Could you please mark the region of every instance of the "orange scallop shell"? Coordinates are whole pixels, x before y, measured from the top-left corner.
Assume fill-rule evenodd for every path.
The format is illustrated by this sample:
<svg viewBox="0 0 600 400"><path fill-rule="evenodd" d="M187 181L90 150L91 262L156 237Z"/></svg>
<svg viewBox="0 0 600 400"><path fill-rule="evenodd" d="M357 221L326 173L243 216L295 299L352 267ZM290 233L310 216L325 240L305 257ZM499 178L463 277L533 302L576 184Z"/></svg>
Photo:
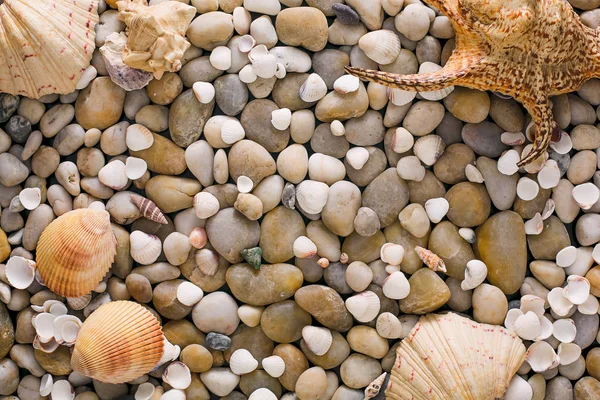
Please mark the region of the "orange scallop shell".
<svg viewBox="0 0 600 400"><path fill-rule="evenodd" d="M100 307L87 318L80 329L72 354L71 363L73 369L82 374L102 382L116 384L130 381L150 372L159 362L164 352L164 336L159 322L152 313L137 303L129 301L114 301Z"/></svg>
<svg viewBox="0 0 600 400"><path fill-rule="evenodd" d="M111 227L109 213L103 210L85 209L78 209L65 213L50 223L41 234L36 250L36 260L40 275L45 285L54 292L64 297L79 297L88 293L98 285L109 270L116 254L116 248L117 242Z"/></svg>

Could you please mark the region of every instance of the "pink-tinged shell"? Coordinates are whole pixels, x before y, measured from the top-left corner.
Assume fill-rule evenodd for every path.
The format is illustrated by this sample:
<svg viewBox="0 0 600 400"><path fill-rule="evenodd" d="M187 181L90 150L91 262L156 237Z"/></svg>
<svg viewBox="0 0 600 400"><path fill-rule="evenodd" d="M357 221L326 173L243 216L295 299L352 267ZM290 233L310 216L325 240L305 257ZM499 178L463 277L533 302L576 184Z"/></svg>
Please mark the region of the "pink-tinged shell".
<svg viewBox="0 0 600 400"><path fill-rule="evenodd" d="M197 249L201 249L205 246L206 246L208 239L207 240L207 235L205 229L200 227L197 227L193 229L189 235L189 239L190 243L193 247Z"/></svg>
<svg viewBox="0 0 600 400"><path fill-rule="evenodd" d="M420 259L431 269L434 271L446 272L445 262L438 256L430 250L423 248L419 246L415 246L415 251Z"/></svg>
<svg viewBox="0 0 600 400"><path fill-rule="evenodd" d="M145 218L158 223L163 224L169 224L166 218L162 212L154 202L141 196L137 195L130 195L131 200L138 208L142 214Z"/></svg>

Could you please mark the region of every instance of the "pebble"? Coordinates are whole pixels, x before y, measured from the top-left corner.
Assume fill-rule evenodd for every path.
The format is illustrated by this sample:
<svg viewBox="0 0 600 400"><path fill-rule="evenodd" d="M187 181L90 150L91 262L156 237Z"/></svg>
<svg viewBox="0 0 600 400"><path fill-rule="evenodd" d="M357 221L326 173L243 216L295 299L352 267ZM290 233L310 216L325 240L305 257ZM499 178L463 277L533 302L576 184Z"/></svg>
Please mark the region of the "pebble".
<svg viewBox="0 0 600 400"><path fill-rule="evenodd" d="M7 309L4 304L0 304L0 359L4 358L9 352L14 343L15 337L15 332L13 324L11 320Z"/></svg>
<svg viewBox="0 0 600 400"><path fill-rule="evenodd" d="M276 129L271 123L271 113L279 108L277 104L270 100L264 99L257 99L249 102L244 109L241 115L240 121L245 131L247 138L257 143L270 152L278 153L285 149L288 143L290 135L290 129L286 129L282 131Z"/></svg>
<svg viewBox="0 0 600 400"><path fill-rule="evenodd" d="M0 374L0 395L10 395L16 392L17 388L19 384L19 369L17 365L14 361L10 359L5 358L0 360L0 367L3 374Z"/></svg>
<svg viewBox="0 0 600 400"><path fill-rule="evenodd" d="M53 353L46 353L39 350L34 351L35 358L44 370L53 375L68 375L73 371L71 365L71 353L68 347L64 346L59 346Z"/></svg>
<svg viewBox="0 0 600 400"><path fill-rule="evenodd" d="M19 115L13 115L9 120L5 127L6 132L16 143L23 144L26 142L28 137L32 130L31 123L25 118Z"/></svg>
<svg viewBox="0 0 600 400"><path fill-rule="evenodd" d="M340 368L340 375L344 384L351 388L360 389L364 388L370 384L374 379L381 375L382 371L381 366L378 361L370 357L357 353L353 353L343 362Z"/></svg>
<svg viewBox="0 0 600 400"><path fill-rule="evenodd" d="M296 383L295 388L296 396L300 399L313 399L318 398L325 393L327 386L327 377L324 369L320 367L312 367L303 372L299 377Z"/></svg>
<svg viewBox="0 0 600 400"><path fill-rule="evenodd" d="M322 123L314 131L312 136L310 139L310 148L316 152L337 158L341 158L345 156L351 146L345 136L337 136L333 135L330 129L331 125L327 123ZM348 166L346 166L347 170Z"/></svg>
<svg viewBox="0 0 600 400"><path fill-rule="evenodd" d="M238 307L234 299L228 294L224 292L214 292L204 296L193 308L192 313L192 317L194 324L204 333L213 332L220 333L226 335L231 335L237 327L240 321L237 312Z"/></svg>
<svg viewBox="0 0 600 400"><path fill-rule="evenodd" d="M224 351L228 350L231 346L232 341L228 336L218 333L213 332L209 332L206 337L206 346L210 349L220 351ZM212 361L212 356L211 359Z"/></svg>
<svg viewBox="0 0 600 400"><path fill-rule="evenodd" d="M294 301L289 300L285 300L270 305L264 311L261 317L260 324L264 332L269 338L278 343L290 343L299 340L302 336L302 328L311 324L312 319L309 313L300 308Z"/></svg>
<svg viewBox="0 0 600 400"><path fill-rule="evenodd" d="M504 151L508 149L508 145L502 143L501 138L502 129L497 125L488 121L484 121L479 123L469 123L464 126L461 133L464 143L472 149L477 154L482 156L495 158L500 156Z"/></svg>
<svg viewBox="0 0 600 400"><path fill-rule="evenodd" d="M579 400L590 400L600 397L600 381L594 378L590 377L583 377L574 385L575 398Z"/></svg>
<svg viewBox="0 0 600 400"><path fill-rule="evenodd" d="M386 131L383 125L383 119L381 113L369 109L365 114L359 117L350 119L345 125L345 138L351 143L357 146L370 146L375 145L383 140Z"/></svg>
<svg viewBox="0 0 600 400"><path fill-rule="evenodd" d="M328 36L327 21L323 12L317 9L309 7L297 7L285 9L277 14L276 23L277 34L280 41L289 46L301 46L310 51L319 51L323 49L327 43Z"/></svg>
<svg viewBox="0 0 600 400"><path fill-rule="evenodd" d="M101 130L105 129L118 122L121 116L125 99L125 91L114 83L109 77L98 77L91 82L89 86L82 90L79 95L75 104L75 117L78 123L85 129L89 129L96 128Z"/></svg>
<svg viewBox="0 0 600 400"><path fill-rule="evenodd" d="M352 328L347 334L347 339L352 350L377 359L381 359L387 354L389 347L387 340L378 335L377 331L373 328L360 325Z"/></svg>
<svg viewBox="0 0 600 400"><path fill-rule="evenodd" d="M215 97L216 102L219 107L226 115L233 116L237 115L242 112L248 100L248 90L245 84L241 82L238 76L234 74L229 74L217 78L214 82L214 86L216 94Z"/></svg>
<svg viewBox="0 0 600 400"><path fill-rule="evenodd" d="M130 151L131 156L143 159L148 165L149 170L158 174L167 175L178 175L183 173L187 167L185 155L185 151L170 140L156 133L152 133L154 140L152 146L144 150L138 151Z"/></svg>
<svg viewBox="0 0 600 400"><path fill-rule="evenodd" d="M546 390L546 394L545 399L550 400L573 400L573 387L571 382L566 378L561 376L557 376L549 381Z"/></svg>
<svg viewBox="0 0 600 400"><path fill-rule="evenodd" d="M450 207L447 216L449 220L459 227L464 228L479 226L487 220L490 214L491 208L491 201L485 188L484 185L470 182L462 182L453 186L445 195Z"/></svg>
<svg viewBox="0 0 600 400"><path fill-rule="evenodd" d="M585 124L574 127L570 134L571 141L574 149L579 151L580 150L594 150L600 147L600 129L592 125L586 125Z"/></svg>
<svg viewBox="0 0 600 400"><path fill-rule="evenodd" d="M556 216L552 216L545 220L544 221L544 227L542 231L539 235L528 235L527 239L530 250L536 259L541 259L552 260L556 258L556 254L562 249L570 245L570 239L567 231L563 223Z"/></svg>
<svg viewBox="0 0 600 400"><path fill-rule="evenodd" d="M284 78L277 81L273 87L272 95L274 102L278 108L287 108L293 111L310 108L315 102L306 102L301 98L299 93L300 89L309 76L309 74L301 73L289 73Z"/></svg>
<svg viewBox="0 0 600 400"><path fill-rule="evenodd" d="M227 272L227 282L235 297L247 304L258 306L267 305L293 296L302 285L303 277L302 272L296 267L290 264L266 264L261 266L258 272L248 264L236 264L229 268Z"/></svg>
<svg viewBox="0 0 600 400"><path fill-rule="evenodd" d="M599 319L598 314L587 315L576 312L571 317L575 324L576 330L576 336L573 342L578 345L583 349L585 349L591 345L594 341L598 332L599 323Z"/></svg>
<svg viewBox="0 0 600 400"><path fill-rule="evenodd" d="M258 185L263 178L272 175L276 172L276 164L273 158L264 147L257 143L250 140L241 140L233 145L230 150L228 156L229 172L232 178L237 181L239 176L246 176L254 182L254 186Z"/></svg>
<svg viewBox="0 0 600 400"><path fill-rule="evenodd" d="M519 174L514 174L510 176L505 175L500 172L497 167L497 161L491 159L486 157L479 157L477 160L477 167L483 175L485 185L493 205L498 209L503 211L509 209L514 203L516 196L517 182L519 178Z"/></svg>
<svg viewBox="0 0 600 400"><path fill-rule="evenodd" d="M409 199L409 187L397 174L395 168L389 168L383 172L370 183L364 191L362 195L362 206L370 208L377 214L381 226L385 228L390 225L396 220L399 213L408 203ZM394 202L389 200L394 198Z"/></svg>
<svg viewBox="0 0 600 400"><path fill-rule="evenodd" d="M312 315L316 320L325 326L333 330L344 332L348 330L352 327L352 317L346 309L344 302L337 292L327 286L317 285L308 285L297 290L294 297L297 304Z"/></svg>
<svg viewBox="0 0 600 400"><path fill-rule="evenodd" d="M448 146L433 167L434 174L441 182L453 185L467 180L465 169L467 165L471 165L475 163L475 156L473 151L467 146L461 143L456 143Z"/></svg>
<svg viewBox="0 0 600 400"><path fill-rule="evenodd" d="M15 112L19 106L20 98L19 96L14 96L10 94L6 93L0 93L0 123L3 123L9 120L10 118Z"/></svg>
<svg viewBox="0 0 600 400"><path fill-rule="evenodd" d="M410 289L409 295L405 298L399 301L401 312L408 314L415 314L419 315L428 313L439 308L450 299L450 291L442 279L434 272L430 269L426 268L422 268L412 274L409 279Z"/></svg>
<svg viewBox="0 0 600 400"><path fill-rule="evenodd" d="M254 247L258 244L260 233L260 228L258 222L254 221L250 221L233 208L225 208L209 219L206 225L206 231L211 243L217 252L231 263L241 262L243 259L240 254L241 250Z"/></svg>
<svg viewBox="0 0 600 400"><path fill-rule="evenodd" d="M203 104L199 102L191 89L180 94L171 105L169 115L169 132L174 143L183 148L186 148L198 139L207 121L213 113L215 102L214 100L207 104ZM201 16L194 21L195 22L205 16L212 14L212 12Z"/></svg>
<svg viewBox="0 0 600 400"><path fill-rule="evenodd" d="M345 121L351 118L363 116L369 107L369 98L364 84L360 83L358 90L352 93L344 94L334 91L330 92L318 102L315 111L315 115L318 120L322 122L331 122L335 120Z"/></svg>
<svg viewBox="0 0 600 400"><path fill-rule="evenodd" d="M148 198L154 202L165 213L170 213L191 207L194 195L201 191L201 186L197 181L186 178L168 176L166 175L156 175L147 182L145 188Z"/></svg>
<svg viewBox="0 0 600 400"><path fill-rule="evenodd" d="M27 178L29 171L27 167L15 156L9 153L2 153L0 156L0 184L7 186L14 186L22 182Z"/></svg>
<svg viewBox="0 0 600 400"><path fill-rule="evenodd" d="M194 46L211 51L218 46L225 45L232 36L234 30L233 19L233 15L217 11L213 11L201 15L192 22L187 30L186 35L189 40Z"/></svg>
<svg viewBox="0 0 600 400"><path fill-rule="evenodd" d="M498 325L502 324L508 311L508 302L503 292L496 286L484 283L475 288L473 292L473 296L472 300L473 304L473 316L475 320L479 322Z"/></svg>
<svg viewBox="0 0 600 400"><path fill-rule="evenodd" d="M429 249L443 259L447 270L446 274L460 280L464 279L464 274L466 263L475 258L471 247L459 234L458 227L448 221L443 221L435 226L429 236Z"/></svg>
<svg viewBox="0 0 600 400"><path fill-rule="evenodd" d="M169 114L169 110L167 107L158 105L144 105L135 115L135 119L136 123L146 126L149 129L154 132L162 132L168 129Z"/></svg>
<svg viewBox="0 0 600 400"><path fill-rule="evenodd" d="M273 350L273 355L279 356L284 360L286 367L283 374L278 379L282 386L288 390L292 391L295 390L295 386L299 377L309 366L308 361L302 351L293 345L291 344L278 344Z"/></svg>
<svg viewBox="0 0 600 400"><path fill-rule="evenodd" d="M260 238L259 245L263 251L263 258L270 263L279 263L287 261L294 256L293 249L293 243L299 236L303 236L306 234L304 223L301 216L297 211L291 210L283 206L279 206L267 213L264 218L261 225Z"/></svg>
<svg viewBox="0 0 600 400"><path fill-rule="evenodd" d="M571 162L567 170L567 179L575 185L584 183L591 179L596 170L597 162L597 157L594 151L589 150L585 150L577 153L571 158Z"/></svg>

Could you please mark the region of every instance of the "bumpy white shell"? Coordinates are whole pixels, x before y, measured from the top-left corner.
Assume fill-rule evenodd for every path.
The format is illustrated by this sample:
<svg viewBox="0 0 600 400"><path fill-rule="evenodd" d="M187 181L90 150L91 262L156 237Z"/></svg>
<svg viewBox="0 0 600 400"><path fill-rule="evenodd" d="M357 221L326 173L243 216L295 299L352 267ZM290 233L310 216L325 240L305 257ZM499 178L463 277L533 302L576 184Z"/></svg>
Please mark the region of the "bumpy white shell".
<svg viewBox="0 0 600 400"><path fill-rule="evenodd" d="M443 153L446 146L444 140L440 136L431 134L418 138L413 147L414 154L426 165L431 166L436 162Z"/></svg>
<svg viewBox="0 0 600 400"><path fill-rule="evenodd" d="M312 180L305 180L296 186L296 199L301 209L310 214L318 214L321 212L327 201L329 188L325 183Z"/></svg>
<svg viewBox="0 0 600 400"><path fill-rule="evenodd" d="M317 74L313 72L307 79L301 87L299 91L299 95L302 100L309 103L318 101L324 97L327 93L327 86L323 79Z"/></svg>
<svg viewBox="0 0 600 400"><path fill-rule="evenodd" d="M385 65L394 62L400 53L401 45L399 37L392 30L377 30L366 34L361 37L358 43L359 48L372 60L379 64Z"/></svg>
<svg viewBox="0 0 600 400"><path fill-rule="evenodd" d="M398 300L406 298L410 292L410 286L409 282L405 276L401 271L395 271L388 276L385 280L382 287L383 293L387 298Z"/></svg>
<svg viewBox="0 0 600 400"><path fill-rule="evenodd" d="M314 353L319 356L323 356L330 349L332 342L332 335L330 330L326 328L322 327L309 326L305 326L302 330L302 336L308 348Z"/></svg>
<svg viewBox="0 0 600 400"><path fill-rule="evenodd" d="M120 160L113 160L100 169L98 176L99 181L106 186L116 190L120 190L124 188L128 184L129 180L127 176L127 169L125 164Z"/></svg>
<svg viewBox="0 0 600 400"><path fill-rule="evenodd" d="M233 144L240 140L242 140L245 136L245 131L243 127L239 121L235 119L231 119L226 121L221 127L221 140L227 144Z"/></svg>
<svg viewBox="0 0 600 400"><path fill-rule="evenodd" d="M284 360L280 357L275 355L275 356L266 357L262 361L262 365L264 370L271 376L275 378L279 377L284 373L285 369L285 364Z"/></svg>
<svg viewBox="0 0 600 400"><path fill-rule="evenodd" d="M208 192L200 192L195 195L193 201L193 205L195 212L196 216L201 219L206 219L214 215L218 212L220 207L218 199L215 196Z"/></svg>
<svg viewBox="0 0 600 400"><path fill-rule="evenodd" d="M247 349L238 349L232 353L231 357L229 362L231 371L237 375L247 374L255 370L258 366L258 362Z"/></svg>
<svg viewBox="0 0 600 400"><path fill-rule="evenodd" d="M154 137L149 129L142 125L138 124L132 124L127 128L126 133L126 144L129 150L134 151L139 151L144 150L149 148L153 145L154 141Z"/></svg>
<svg viewBox="0 0 600 400"><path fill-rule="evenodd" d="M380 301L378 296L373 291L366 291L350 297L345 302L346 308L354 317L354 318L360 322L369 322L376 318L380 310Z"/></svg>
<svg viewBox="0 0 600 400"><path fill-rule="evenodd" d="M186 281L180 284L177 289L177 297L178 301L187 306L192 306L199 302L202 298L204 294L202 289L194 284Z"/></svg>
<svg viewBox="0 0 600 400"><path fill-rule="evenodd" d="M130 236L130 253L133 259L140 264L147 265L154 263L160 255L162 250L162 245L160 239L156 236L147 234L141 231L133 231Z"/></svg>

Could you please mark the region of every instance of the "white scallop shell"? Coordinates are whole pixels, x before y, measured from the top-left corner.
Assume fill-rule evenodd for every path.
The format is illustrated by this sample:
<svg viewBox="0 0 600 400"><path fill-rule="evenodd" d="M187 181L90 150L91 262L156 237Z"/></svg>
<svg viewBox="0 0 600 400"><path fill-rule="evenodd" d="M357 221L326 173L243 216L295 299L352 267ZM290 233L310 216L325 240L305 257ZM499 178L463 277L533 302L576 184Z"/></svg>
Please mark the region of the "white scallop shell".
<svg viewBox="0 0 600 400"><path fill-rule="evenodd" d="M68 298L67 296L66 300L69 306L72 310L82 310L91 302L92 296L91 292L87 294L76 298Z"/></svg>
<svg viewBox="0 0 600 400"><path fill-rule="evenodd" d="M376 326L377 333L382 337L388 339L398 339L402 334L403 329L402 324L398 318L393 314L389 312L384 312L379 315L377 319Z"/></svg>
<svg viewBox="0 0 600 400"><path fill-rule="evenodd" d="M249 60L253 63L253 62L257 60L258 58L263 57L269 54L269 52L267 48L263 43L252 48L248 55Z"/></svg>
<svg viewBox="0 0 600 400"><path fill-rule="evenodd" d="M564 289L560 287L554 288L548 293L547 300L552 310L556 315L561 316L565 316L569 313L573 306L573 304L566 298L564 293Z"/></svg>
<svg viewBox="0 0 600 400"><path fill-rule="evenodd" d="M346 160L354 169L358 170L362 169L369 159L370 154L366 148L362 147L354 147L349 149L346 155Z"/></svg>
<svg viewBox="0 0 600 400"><path fill-rule="evenodd" d="M484 282L486 278L488 273L486 264L479 260L474 259L467 262L465 270L465 277L461 284L461 290L469 290L474 289Z"/></svg>
<svg viewBox="0 0 600 400"><path fill-rule="evenodd" d="M164 351L162 356L161 359L157 365L161 365L167 362L175 360L179 357L181 349L178 345L174 345L171 343L165 337L164 339Z"/></svg>
<svg viewBox="0 0 600 400"><path fill-rule="evenodd" d="M300 98L304 101L309 103L318 101L324 97L327 93L327 86L323 79L317 74L313 72L307 79L300 88L299 93Z"/></svg>
<svg viewBox="0 0 600 400"><path fill-rule="evenodd" d="M28 260L20 256L13 256L8 261L5 268L5 274L9 284L17 289L26 289L33 283L35 276L35 262L31 260Z"/></svg>
<svg viewBox="0 0 600 400"><path fill-rule="evenodd" d="M251 192L254 186L254 182L249 177L242 175L240 176L239 176L236 183L237 183L237 188L239 193L247 193Z"/></svg>
<svg viewBox="0 0 600 400"><path fill-rule="evenodd" d="M256 40L250 35L246 34L241 37L238 42L238 47L239 51L243 53L247 53L251 51L254 47L256 43Z"/></svg>
<svg viewBox="0 0 600 400"><path fill-rule="evenodd" d="M19 199L24 208L28 210L33 210L39 206L41 199L41 190L38 188L24 188L19 194Z"/></svg>
<svg viewBox="0 0 600 400"><path fill-rule="evenodd" d="M209 57L209 61L212 66L216 69L221 71L225 71L231 67L232 63L232 54L231 50L226 46L218 46L214 49L213 49Z"/></svg>
<svg viewBox="0 0 600 400"><path fill-rule="evenodd" d="M588 210L599 200L600 196L600 190L592 183L587 183L581 184L574 187L572 191L572 196L579 206L584 210Z"/></svg>
<svg viewBox="0 0 600 400"><path fill-rule="evenodd" d="M516 318L513 324L513 329L522 339L527 340L533 340L538 337L541 333L541 328L540 321L537 315L533 311L529 311L526 313L521 315Z"/></svg>
<svg viewBox="0 0 600 400"><path fill-rule="evenodd" d="M351 75L344 75L335 80L333 85L334 91L344 94L355 92L359 89L360 84L360 80L356 77Z"/></svg>
<svg viewBox="0 0 600 400"><path fill-rule="evenodd" d="M191 383L191 373L188 367L184 363L176 361L170 364L164 371L162 375L163 381L167 383L175 389L183 390L189 387Z"/></svg>
<svg viewBox="0 0 600 400"><path fill-rule="evenodd" d="M74 345L78 334L82 324L81 320L75 316L71 315L62 315L54 318L54 338L58 344L61 344L69 346Z"/></svg>
<svg viewBox="0 0 600 400"><path fill-rule="evenodd" d="M116 190L120 190L124 188L128 184L129 180L127 176L126 169L126 165L122 161L118 160L113 160L100 169L98 176L98 180L104 185L111 188Z"/></svg>
<svg viewBox="0 0 600 400"><path fill-rule="evenodd" d="M354 318L360 322L369 322L376 318L380 310L380 301L377 295L371 291L366 291L350 297L345 302L346 308L354 317Z"/></svg>
<svg viewBox="0 0 600 400"><path fill-rule="evenodd" d="M216 214L220 210L220 205L218 199L212 194L208 192L200 192L195 195L193 199L193 206L196 216L201 219L206 219Z"/></svg>
<svg viewBox="0 0 600 400"><path fill-rule="evenodd" d="M559 251L556 256L556 263L559 267L566 268L573 264L575 262L577 255L577 248L574 246L567 246Z"/></svg>
<svg viewBox="0 0 600 400"><path fill-rule="evenodd" d="M183 304L187 306L192 306L198 303L202 298L204 294L202 289L194 284L186 281L180 284L177 289L177 300Z"/></svg>
<svg viewBox="0 0 600 400"><path fill-rule="evenodd" d="M314 242L305 236L300 236L293 242L293 252L295 257L302 258L310 258L316 255L317 251L317 247Z"/></svg>
<svg viewBox="0 0 600 400"><path fill-rule="evenodd" d="M412 134L406 129L402 127L398 127L395 131L392 137L391 147L394 152L399 154L404 153L408 151L413 148L414 142L414 138Z"/></svg>
<svg viewBox="0 0 600 400"><path fill-rule="evenodd" d="M532 344L526 352L526 360L535 372L543 372L558 366L559 364L559 359L551 345L544 341L539 341Z"/></svg>
<svg viewBox="0 0 600 400"><path fill-rule="evenodd" d="M218 260L219 260L218 256L216 252L212 250L207 248L203 248L195 252L194 259L195 264L202 273L208 276L214 276L218 269L219 265Z"/></svg>
<svg viewBox="0 0 600 400"><path fill-rule="evenodd" d="M156 236L152 235L137 230L130 233L130 254L135 261L143 265L148 265L154 263L160 255L162 250L162 244L160 239Z"/></svg>
<svg viewBox="0 0 600 400"><path fill-rule="evenodd" d="M476 166L472 164L467 164L465 168L465 174L467 178L470 182L479 183L483 183L484 179L482 173L478 170Z"/></svg>
<svg viewBox="0 0 600 400"><path fill-rule="evenodd" d="M442 138L437 135L431 134L418 138L413 147L414 154L426 165L431 166L436 162L443 153L446 146Z"/></svg>
<svg viewBox="0 0 600 400"><path fill-rule="evenodd" d="M391 299L398 300L406 298L410 292L410 283L402 272L398 270L393 272L385 279L382 287L383 293L385 296Z"/></svg>
<svg viewBox="0 0 600 400"><path fill-rule="evenodd" d="M204 104L208 104L212 102L215 97L216 92L214 87L211 83L207 82L198 81L193 84L192 89L195 96L200 103Z"/></svg>
<svg viewBox="0 0 600 400"><path fill-rule="evenodd" d="M600 306L598 299L595 296L591 295L590 295L586 301L577 307L578 311L582 314L588 315L592 315L597 314Z"/></svg>
<svg viewBox="0 0 600 400"><path fill-rule="evenodd" d="M302 336L308 348L315 354L319 356L325 355L330 348L333 340L331 332L329 329L322 327L309 326L305 326L302 330Z"/></svg>
<svg viewBox="0 0 600 400"><path fill-rule="evenodd" d="M424 207L429 218L433 223L438 223L444 218L447 213L449 209L449 203L445 198L441 197L439 198L434 198L427 200Z"/></svg>
<svg viewBox="0 0 600 400"><path fill-rule="evenodd" d="M132 124L127 128L126 133L126 144L129 150L134 151L139 151L147 149L151 147L154 142L154 138L151 131L143 125L137 124Z"/></svg>
<svg viewBox="0 0 600 400"><path fill-rule="evenodd" d="M382 29L370 32L361 37L358 43L359 48L364 52L367 57L379 64L385 65L394 62L400 53L401 47L400 38L391 30Z"/></svg>
<svg viewBox="0 0 600 400"><path fill-rule="evenodd" d="M262 362L262 366L265 371L271 376L275 378L279 378L285 371L285 363L283 359L279 356L274 355L269 357L263 358Z"/></svg>
<svg viewBox="0 0 600 400"><path fill-rule="evenodd" d="M255 370L258 366L258 362L247 349L238 349L232 353L229 362L231 371L237 375L242 375L247 374Z"/></svg>
<svg viewBox="0 0 600 400"><path fill-rule="evenodd" d="M258 77L266 79L274 77L277 70L277 60L275 56L271 54L267 54L257 58L252 61L252 66L254 71Z"/></svg>
<svg viewBox="0 0 600 400"><path fill-rule="evenodd" d="M176 389L171 389L163 393L159 400L186 400L187 396L186 397L186 393L184 390Z"/></svg>
<svg viewBox="0 0 600 400"><path fill-rule="evenodd" d="M417 92L413 91L409 91L396 88L387 88L388 92L388 96L393 105L400 107L406 105L410 103L416 98Z"/></svg>
<svg viewBox="0 0 600 400"><path fill-rule="evenodd" d="M54 320L58 317L50 313L45 312L36 315L32 320L32 324L36 331L38 337L41 342L46 343L54 338Z"/></svg>
<svg viewBox="0 0 600 400"><path fill-rule="evenodd" d="M501 136L501 141L505 144L511 146L515 146L524 144L526 139L522 132L504 132Z"/></svg>
<svg viewBox="0 0 600 400"><path fill-rule="evenodd" d="M565 132L561 130L561 135L558 142L550 142L549 147L557 153L562 155L570 152L573 148L572 141L569 135Z"/></svg>
<svg viewBox="0 0 600 400"><path fill-rule="evenodd" d="M292 114L289 108L282 108L281 109L273 110L271 114L271 123L275 129L282 131L288 129L291 123Z"/></svg>
<svg viewBox="0 0 600 400"><path fill-rule="evenodd" d="M310 214L318 214L323 210L328 198L329 186L325 183L312 180L305 180L296 186L296 199L300 208Z"/></svg>
<svg viewBox="0 0 600 400"><path fill-rule="evenodd" d="M240 122L236 119L232 119L226 121L221 127L220 133L221 133L221 140L227 144L233 144L245 138L245 131L243 127Z"/></svg>
<svg viewBox="0 0 600 400"><path fill-rule="evenodd" d="M399 244L391 243L385 243L380 250L380 257L382 261L388 264L395 265L400 265L404 257L405 251L404 247Z"/></svg>
<svg viewBox="0 0 600 400"><path fill-rule="evenodd" d="M135 180L140 178L146 173L147 169L147 165L146 161L140 158L134 157L128 157L126 161L126 176L128 179Z"/></svg>

